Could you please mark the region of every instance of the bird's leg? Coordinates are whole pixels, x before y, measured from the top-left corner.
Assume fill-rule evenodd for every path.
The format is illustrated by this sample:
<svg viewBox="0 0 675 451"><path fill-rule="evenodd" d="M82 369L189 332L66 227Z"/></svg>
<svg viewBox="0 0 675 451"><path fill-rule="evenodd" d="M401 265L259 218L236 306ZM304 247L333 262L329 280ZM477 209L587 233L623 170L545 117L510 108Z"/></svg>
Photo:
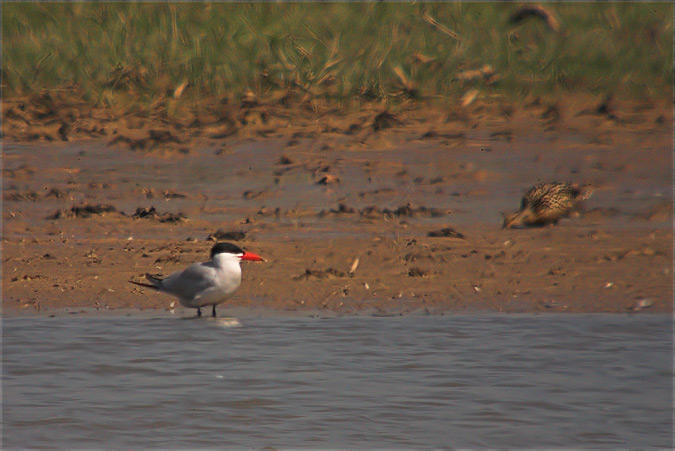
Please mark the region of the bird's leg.
<svg viewBox="0 0 675 451"><path fill-rule="evenodd" d="M197 316L200 317L201 317L202 313L201 314L201 309L199 306L197 309Z"/></svg>
<svg viewBox="0 0 675 451"><path fill-rule="evenodd" d="M216 306L214 303L212 311L212 316L214 317L218 316L216 314Z"/></svg>

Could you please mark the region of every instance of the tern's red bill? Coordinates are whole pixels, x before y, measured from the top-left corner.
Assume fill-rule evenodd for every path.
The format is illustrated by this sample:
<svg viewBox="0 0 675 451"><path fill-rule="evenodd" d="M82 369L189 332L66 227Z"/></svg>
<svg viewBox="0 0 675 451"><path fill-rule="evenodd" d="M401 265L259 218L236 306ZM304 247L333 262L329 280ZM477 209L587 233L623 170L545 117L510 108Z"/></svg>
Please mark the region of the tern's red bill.
<svg viewBox="0 0 675 451"><path fill-rule="evenodd" d="M244 252L244 253L241 258L241 260L254 261L264 261L266 260L256 254L249 252Z"/></svg>

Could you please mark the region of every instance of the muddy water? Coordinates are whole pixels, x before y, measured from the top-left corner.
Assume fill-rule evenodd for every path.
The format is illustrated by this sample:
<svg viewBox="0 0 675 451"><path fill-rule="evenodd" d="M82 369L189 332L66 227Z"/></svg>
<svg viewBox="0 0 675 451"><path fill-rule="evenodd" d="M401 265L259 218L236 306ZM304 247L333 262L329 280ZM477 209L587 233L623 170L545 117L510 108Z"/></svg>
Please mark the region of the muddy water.
<svg viewBox="0 0 675 451"><path fill-rule="evenodd" d="M557 137L536 132L519 138L517 143L506 142L483 132L475 132L453 145L442 145L437 142L399 140L388 145L345 149L337 141L330 149L318 151L316 142L310 139L301 140L296 147L288 148L283 140L243 141L229 147L216 146L166 153L159 150L151 154L130 151L95 143L49 146L7 145L3 152L6 175L3 189L12 192L37 191L40 201L31 203L29 210L19 208L18 202L8 201L7 206L29 223L42 223L47 214L82 202L111 204L129 215L139 207L155 206L159 212L183 212L191 219L217 224L249 217L259 218L258 211L268 211L267 221L301 222L329 232L340 228L341 234L359 233L359 225L352 227L353 220L335 224L341 217L319 218L316 214L344 204L357 210L370 206L395 209L408 203L451 212L438 218L421 215L406 220L415 223L453 224L462 227L483 224L500 227L502 212L517 209L521 195L528 186L542 180L563 180L592 184L595 193L586 203L586 210L600 209L613 211L611 225L620 226L631 220L632 216L656 204L672 202L672 165L670 149L658 145L640 150L650 162L636 166L633 153L626 151L624 142L609 146L591 146L572 132ZM340 184L325 186L316 183L325 171L340 177ZM68 194L60 199L41 197L52 187ZM165 200L160 193L166 190L187 196ZM281 156L290 156L291 164L279 164ZM22 176L22 168L28 167L35 174ZM670 220L665 220L655 226L670 228ZM150 199L145 189L155 190ZM282 216L270 214L278 208Z"/></svg>
<svg viewBox="0 0 675 451"><path fill-rule="evenodd" d="M461 315L428 317L354 318L242 317L238 320L172 317L165 313L127 316L58 315L54 317L15 317L3 319L3 447L57 448L114 447L244 447L338 446L351 447L672 447L672 319L667 315Z"/></svg>

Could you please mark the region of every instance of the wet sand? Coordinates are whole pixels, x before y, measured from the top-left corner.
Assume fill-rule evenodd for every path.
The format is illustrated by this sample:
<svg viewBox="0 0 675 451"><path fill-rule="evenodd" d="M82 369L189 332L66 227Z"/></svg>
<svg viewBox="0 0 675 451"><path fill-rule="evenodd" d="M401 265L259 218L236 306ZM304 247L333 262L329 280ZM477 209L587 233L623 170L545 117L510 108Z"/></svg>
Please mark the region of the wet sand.
<svg viewBox="0 0 675 451"><path fill-rule="evenodd" d="M247 121L214 123L204 120L191 126L137 118L109 117L97 111L67 123L65 113L52 112L53 120L4 104L2 283L4 313L90 309L169 309L174 298L127 283L147 273L164 275L206 257L215 239L234 242L269 259L267 263L243 265L244 281L229 305L274 311L388 315L426 313L499 311L504 312L673 312L672 110L652 105L618 104L607 110L588 100L551 104L534 101L521 106L479 103L452 112L438 108L401 110L391 114L375 107L353 112L296 110L255 104L243 109ZM535 182L555 180L590 184L594 192L580 215L543 228L501 230L502 213L517 210L522 193Z"/></svg>

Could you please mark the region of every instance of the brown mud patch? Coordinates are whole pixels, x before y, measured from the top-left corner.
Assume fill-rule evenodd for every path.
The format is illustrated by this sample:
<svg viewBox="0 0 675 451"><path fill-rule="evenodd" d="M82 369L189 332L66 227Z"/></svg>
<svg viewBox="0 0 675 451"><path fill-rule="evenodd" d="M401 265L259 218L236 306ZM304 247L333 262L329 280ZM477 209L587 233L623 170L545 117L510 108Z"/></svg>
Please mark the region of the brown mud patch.
<svg viewBox="0 0 675 451"><path fill-rule="evenodd" d="M174 299L128 283L146 273L167 274L206 257L215 240L233 241L269 260L265 263L244 265L244 282L229 305L288 311L326 310L340 314L394 314L460 311L547 312L673 312L672 112L669 107L623 103L610 99L563 99L554 103L532 98L520 105L476 100L465 108L401 106L392 111L369 105L357 111L259 101L222 106L173 121L159 113L142 116L96 109L44 94L40 97L3 101L3 312L8 313L26 309L48 311L61 308L138 309L168 309ZM524 190L537 181L560 180L590 184L595 191L580 215L540 229L501 230L502 213L516 210Z"/></svg>

